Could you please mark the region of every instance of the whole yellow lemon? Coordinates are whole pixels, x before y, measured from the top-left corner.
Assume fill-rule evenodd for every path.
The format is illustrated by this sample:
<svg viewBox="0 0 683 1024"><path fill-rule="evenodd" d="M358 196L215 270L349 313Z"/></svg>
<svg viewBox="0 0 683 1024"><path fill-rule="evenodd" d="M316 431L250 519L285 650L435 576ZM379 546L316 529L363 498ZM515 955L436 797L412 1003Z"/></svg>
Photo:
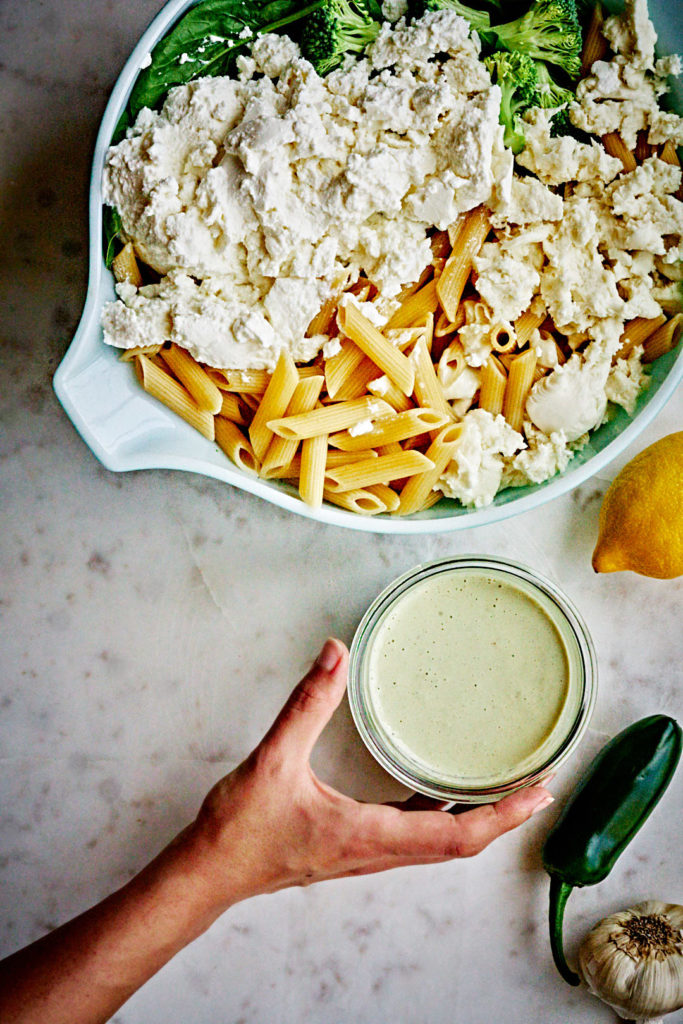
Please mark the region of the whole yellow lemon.
<svg viewBox="0 0 683 1024"><path fill-rule="evenodd" d="M683 574L683 431L662 438L640 453L623 468L611 484L604 497L599 516L599 535L592 559L594 571L601 573L629 570L648 577L669 579Z"/></svg>

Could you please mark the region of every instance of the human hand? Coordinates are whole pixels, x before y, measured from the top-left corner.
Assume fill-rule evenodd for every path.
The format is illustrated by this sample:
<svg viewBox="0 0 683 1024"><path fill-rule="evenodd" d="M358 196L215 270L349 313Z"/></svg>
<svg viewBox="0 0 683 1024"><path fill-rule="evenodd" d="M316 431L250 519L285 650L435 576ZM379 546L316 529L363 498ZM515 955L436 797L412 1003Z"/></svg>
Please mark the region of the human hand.
<svg viewBox="0 0 683 1024"><path fill-rule="evenodd" d="M363 804L341 794L317 778L310 765L310 754L319 736L343 697L347 680L348 652L340 641L328 640L307 675L295 688L267 735L242 764L215 785L206 797L197 818L185 835L193 850L194 871L202 877L207 897L218 912L249 896L327 879L375 872L406 865L438 862L477 854L494 839L517 826L551 802L553 797L541 786L521 790L497 802L454 815L438 810L402 809L400 804Z"/></svg>

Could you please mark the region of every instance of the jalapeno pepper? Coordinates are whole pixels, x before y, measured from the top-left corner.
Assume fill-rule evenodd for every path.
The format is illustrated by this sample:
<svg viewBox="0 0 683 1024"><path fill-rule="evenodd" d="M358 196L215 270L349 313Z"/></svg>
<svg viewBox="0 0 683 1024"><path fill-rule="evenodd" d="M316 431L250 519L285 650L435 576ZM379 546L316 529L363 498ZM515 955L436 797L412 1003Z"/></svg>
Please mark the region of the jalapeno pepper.
<svg viewBox="0 0 683 1024"><path fill-rule="evenodd" d="M663 794L672 778L681 755L682 730L675 720L663 715L653 715L636 722L609 741L594 760L547 837L542 852L544 867L551 877L549 918L551 947L554 961L562 977L571 985L579 985L580 978L568 967L563 951L562 927L565 904L573 888L596 884L608 875L617 859L641 827Z"/></svg>

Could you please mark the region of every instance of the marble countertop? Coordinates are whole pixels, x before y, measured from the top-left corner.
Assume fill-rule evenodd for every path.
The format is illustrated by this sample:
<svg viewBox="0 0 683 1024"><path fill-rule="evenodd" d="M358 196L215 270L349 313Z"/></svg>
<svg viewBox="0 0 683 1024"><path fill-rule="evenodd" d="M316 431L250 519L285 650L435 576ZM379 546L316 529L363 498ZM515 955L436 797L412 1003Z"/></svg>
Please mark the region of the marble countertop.
<svg viewBox="0 0 683 1024"><path fill-rule="evenodd" d="M192 817L207 787L249 752L328 633L349 641L367 604L387 582L419 561L459 552L484 552L517 558L557 580L576 603L592 628L599 658L600 692L591 729L579 752L553 784L558 804L604 739L643 714L659 711L681 715L680 581L660 582L623 574L597 578L589 567L601 497L616 466L551 504L499 525L442 536L384 537L328 527L288 514L218 482L188 474L155 471L116 475L100 467L55 401L50 380L77 323L86 288L86 186L92 146L107 95L128 52L159 5L158 0L44 0L30 4L9 1L0 6L0 95L2 126L0 213L3 311L0 596L0 956L36 937L122 884ZM553 971L546 936L547 879L540 867L539 847L556 811L552 808L475 859L286 891L239 905L171 963L114 1017L119 1024L290 1024L303 1019L319 1024L451 1024L529 1024L607 1024L613 1015L584 992L568 988ZM599 917L650 896L681 902L683 773L603 885L574 894L568 908L568 951ZM343 706L315 750L315 767L327 781L365 800L396 796L397 790L366 753ZM678 394L623 458L680 426L683 402Z"/></svg>

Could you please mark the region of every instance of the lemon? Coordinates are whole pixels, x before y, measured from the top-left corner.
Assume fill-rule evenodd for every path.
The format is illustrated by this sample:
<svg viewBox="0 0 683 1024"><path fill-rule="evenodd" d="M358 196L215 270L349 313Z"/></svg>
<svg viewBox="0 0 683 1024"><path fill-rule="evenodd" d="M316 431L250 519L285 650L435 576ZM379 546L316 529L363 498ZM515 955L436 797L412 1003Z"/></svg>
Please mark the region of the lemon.
<svg viewBox="0 0 683 1024"><path fill-rule="evenodd" d="M599 573L629 570L648 577L669 579L683 574L683 431L664 437L640 453L620 471L605 494L599 516L599 534L592 560L593 569Z"/></svg>

